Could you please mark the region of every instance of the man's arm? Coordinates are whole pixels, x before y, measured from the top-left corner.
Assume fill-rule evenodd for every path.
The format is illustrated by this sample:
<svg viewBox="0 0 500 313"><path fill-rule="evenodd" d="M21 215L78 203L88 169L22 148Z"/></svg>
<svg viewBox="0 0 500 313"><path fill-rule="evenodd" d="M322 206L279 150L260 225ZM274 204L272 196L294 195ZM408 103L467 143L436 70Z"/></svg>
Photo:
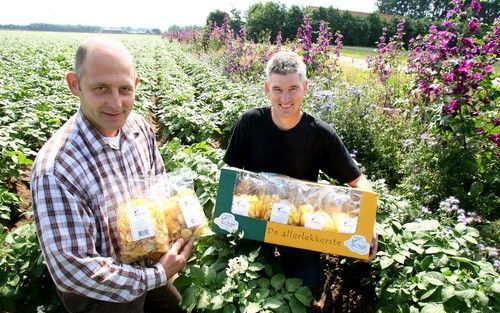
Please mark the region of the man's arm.
<svg viewBox="0 0 500 313"><path fill-rule="evenodd" d="M360 175L359 177L348 183L349 186L354 188L358 188L362 190L371 191L373 190L370 181L364 175Z"/></svg>
<svg viewBox="0 0 500 313"><path fill-rule="evenodd" d="M150 267L138 267L125 264L118 264L110 257L102 257L96 249L94 238L97 231L96 227L105 227L96 225L93 215L86 214L90 211L53 175L43 175L33 179L31 184L36 226L39 239L48 268L55 283L61 291L74 293L99 300L117 302L129 302L140 296L148 290L156 288L165 284L167 280L164 266L159 263ZM116 240L110 237L110 241Z"/></svg>

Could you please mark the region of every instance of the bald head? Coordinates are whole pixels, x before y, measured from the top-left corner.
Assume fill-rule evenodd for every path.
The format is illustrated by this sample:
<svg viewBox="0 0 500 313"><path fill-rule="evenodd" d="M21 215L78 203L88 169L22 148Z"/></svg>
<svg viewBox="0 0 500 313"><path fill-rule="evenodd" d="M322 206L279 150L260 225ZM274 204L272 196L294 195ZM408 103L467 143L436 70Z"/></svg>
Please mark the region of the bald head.
<svg viewBox="0 0 500 313"><path fill-rule="evenodd" d="M124 62L129 63L132 68L134 67L133 62L133 57L125 46L119 41L111 38L101 37L96 37L84 41L79 47L76 54L74 69L77 80L81 79L85 73L85 62L89 56L98 57L105 55L113 56L120 59Z"/></svg>

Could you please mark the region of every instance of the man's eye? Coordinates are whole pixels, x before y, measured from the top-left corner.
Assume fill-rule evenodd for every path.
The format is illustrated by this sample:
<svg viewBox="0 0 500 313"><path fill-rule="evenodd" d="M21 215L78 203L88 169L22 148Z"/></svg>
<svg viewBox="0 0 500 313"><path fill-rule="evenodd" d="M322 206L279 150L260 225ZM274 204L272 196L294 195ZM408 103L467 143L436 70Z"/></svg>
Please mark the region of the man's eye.
<svg viewBox="0 0 500 313"><path fill-rule="evenodd" d="M102 93L106 91L106 87L104 86L96 86L98 87L94 87L93 89L95 92Z"/></svg>

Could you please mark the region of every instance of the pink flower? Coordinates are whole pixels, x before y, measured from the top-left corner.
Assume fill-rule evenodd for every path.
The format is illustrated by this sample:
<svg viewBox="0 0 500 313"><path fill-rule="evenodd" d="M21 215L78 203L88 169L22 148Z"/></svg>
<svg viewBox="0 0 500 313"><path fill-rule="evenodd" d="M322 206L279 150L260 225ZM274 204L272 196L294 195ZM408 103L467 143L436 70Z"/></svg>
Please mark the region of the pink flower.
<svg viewBox="0 0 500 313"><path fill-rule="evenodd" d="M493 69L491 65L487 65L485 68L485 72L488 73L490 73L494 70Z"/></svg>
<svg viewBox="0 0 500 313"><path fill-rule="evenodd" d="M452 73L445 73L444 76L444 82L447 84L449 84L454 81L454 74Z"/></svg>
<svg viewBox="0 0 500 313"><path fill-rule="evenodd" d="M476 81L479 81L483 79L483 75L480 73L476 73L473 75L473 79Z"/></svg>
<svg viewBox="0 0 500 313"><path fill-rule="evenodd" d="M478 24L478 19L474 17L475 18L472 18L469 22L469 28L471 32L475 32L477 30Z"/></svg>
<svg viewBox="0 0 500 313"><path fill-rule="evenodd" d="M473 42L471 38L470 37L466 37L462 39L462 42L465 46L470 47L473 45Z"/></svg>
<svg viewBox="0 0 500 313"><path fill-rule="evenodd" d="M477 13L479 13L481 10L481 5L478 0L472 0L470 7Z"/></svg>

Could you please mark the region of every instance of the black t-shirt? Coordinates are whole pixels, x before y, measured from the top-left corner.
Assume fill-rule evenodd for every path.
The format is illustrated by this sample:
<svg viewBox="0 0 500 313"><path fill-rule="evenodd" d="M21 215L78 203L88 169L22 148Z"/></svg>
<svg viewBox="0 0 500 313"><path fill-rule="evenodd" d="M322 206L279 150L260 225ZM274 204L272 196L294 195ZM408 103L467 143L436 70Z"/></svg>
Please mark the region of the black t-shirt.
<svg viewBox="0 0 500 313"><path fill-rule="evenodd" d="M241 117L232 134L224 159L225 163L231 166L257 172L268 172L282 174L299 179L317 181L320 170L342 183L350 182L361 175L360 171L341 140L330 125L304 112L300 121L294 128L284 131L279 129L272 120L270 107L246 110Z"/></svg>

